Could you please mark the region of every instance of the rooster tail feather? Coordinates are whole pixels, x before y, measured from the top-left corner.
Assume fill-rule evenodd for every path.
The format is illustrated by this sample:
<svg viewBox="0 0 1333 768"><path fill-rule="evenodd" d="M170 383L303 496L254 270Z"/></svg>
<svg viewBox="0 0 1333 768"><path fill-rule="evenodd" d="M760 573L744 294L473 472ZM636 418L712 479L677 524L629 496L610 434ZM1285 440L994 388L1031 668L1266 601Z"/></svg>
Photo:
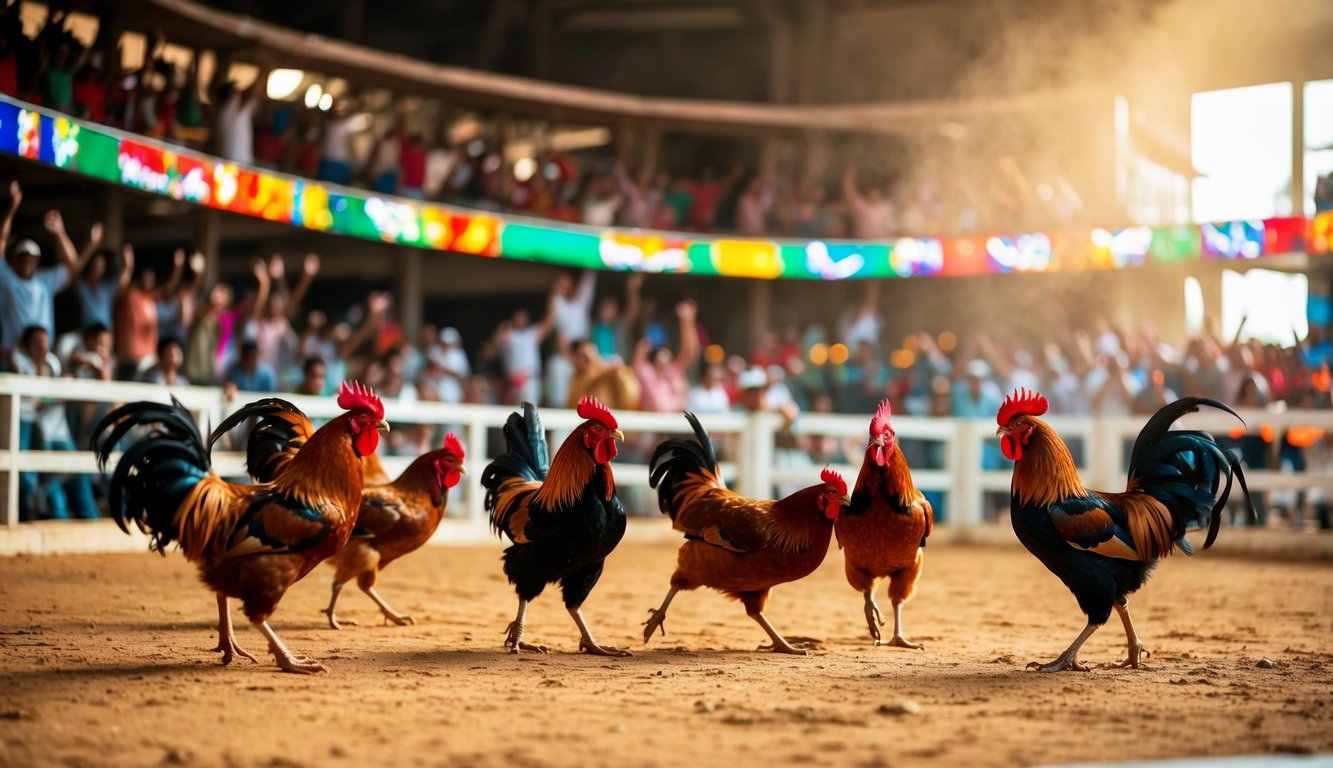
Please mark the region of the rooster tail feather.
<svg viewBox="0 0 1333 768"><path fill-rule="evenodd" d="M710 472L718 484L722 484L721 475L711 439L695 415L687 410L684 415L694 431L695 440L676 438L665 440L654 451L650 460L650 486L658 491L659 510L673 518L678 507L677 497L690 482L700 482L700 478L691 476Z"/></svg>
<svg viewBox="0 0 1333 768"><path fill-rule="evenodd" d="M228 416L211 433L208 443L210 453L216 441L236 427L253 418L257 420L247 437L246 454L247 471L258 482L271 482L279 476L313 431L310 421L294 404L279 398L264 398L244 406Z"/></svg>
<svg viewBox="0 0 1333 768"><path fill-rule="evenodd" d="M505 452L494 459L482 472L481 483L486 490L485 509L495 511L500 490L505 481L516 478L526 481L545 481L549 467L549 452L544 429L536 408L532 403L523 402L522 413L511 413L502 431L505 442Z"/></svg>
<svg viewBox="0 0 1333 768"><path fill-rule="evenodd" d="M212 472L207 450L189 413L174 397L170 405L146 402L130 403L111 412L94 428L92 442L100 470L105 471L110 455L135 427L148 430L131 440L110 478L109 500L111 513L118 526L128 533L128 521L150 536L150 548L161 553L173 542L179 543L187 556L195 560L212 546L215 535L227 535L215 525L201 525L202 520L217 521L231 499L230 487Z"/></svg>
<svg viewBox="0 0 1333 768"><path fill-rule="evenodd" d="M1248 503L1252 503L1239 461L1235 456L1223 450L1208 432L1189 430L1170 430L1171 425L1184 415L1198 411L1203 405L1240 417L1223 403L1208 398L1186 397L1164 407L1151 417L1137 438L1131 456L1129 470L1132 485L1160 502L1170 512L1174 541L1183 541L1186 531L1204 528L1208 530L1204 548L1211 547L1220 526L1221 512L1229 498L1234 478L1239 481ZM1188 555L1192 549L1181 547Z"/></svg>

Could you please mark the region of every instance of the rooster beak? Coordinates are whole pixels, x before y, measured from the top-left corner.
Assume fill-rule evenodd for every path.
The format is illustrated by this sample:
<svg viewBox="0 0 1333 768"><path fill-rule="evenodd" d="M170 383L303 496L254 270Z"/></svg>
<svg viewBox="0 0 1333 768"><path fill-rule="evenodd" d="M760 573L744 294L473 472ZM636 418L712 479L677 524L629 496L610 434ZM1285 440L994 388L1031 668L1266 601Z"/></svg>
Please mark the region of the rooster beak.
<svg viewBox="0 0 1333 768"><path fill-rule="evenodd" d="M468 476L468 471L464 465L461 464L456 467L456 471L458 471L460 475L464 476Z"/></svg>
<svg viewBox="0 0 1333 768"><path fill-rule="evenodd" d="M844 495L839 499L841 506L846 507L850 506L850 495Z"/></svg>
<svg viewBox="0 0 1333 768"><path fill-rule="evenodd" d="M1002 426L998 427L995 434L998 437L1005 435L1009 433L1009 428Z"/></svg>
<svg viewBox="0 0 1333 768"><path fill-rule="evenodd" d="M623 442L625 439L623 432L619 429L615 429L610 433L610 437Z"/></svg>
<svg viewBox="0 0 1333 768"><path fill-rule="evenodd" d="M385 420L381 419L376 422L376 428L383 431L386 433L390 433L390 428L389 423Z"/></svg>

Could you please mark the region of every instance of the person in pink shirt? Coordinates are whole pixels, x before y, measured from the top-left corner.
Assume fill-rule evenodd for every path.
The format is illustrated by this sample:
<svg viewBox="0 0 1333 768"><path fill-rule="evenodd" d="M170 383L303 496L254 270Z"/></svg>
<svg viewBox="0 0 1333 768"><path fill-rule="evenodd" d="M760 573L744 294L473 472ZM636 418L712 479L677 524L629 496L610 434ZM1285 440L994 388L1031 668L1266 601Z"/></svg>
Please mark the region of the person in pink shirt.
<svg viewBox="0 0 1333 768"><path fill-rule="evenodd" d="M680 325L680 354L675 354L666 346L653 350L648 339L641 339L636 346L633 362L633 369L639 381L641 390L641 402L643 410L658 412L678 412L684 409L689 386L688 372L697 362L700 352L700 347L696 323L697 309L695 302L688 300L677 303L676 312Z"/></svg>

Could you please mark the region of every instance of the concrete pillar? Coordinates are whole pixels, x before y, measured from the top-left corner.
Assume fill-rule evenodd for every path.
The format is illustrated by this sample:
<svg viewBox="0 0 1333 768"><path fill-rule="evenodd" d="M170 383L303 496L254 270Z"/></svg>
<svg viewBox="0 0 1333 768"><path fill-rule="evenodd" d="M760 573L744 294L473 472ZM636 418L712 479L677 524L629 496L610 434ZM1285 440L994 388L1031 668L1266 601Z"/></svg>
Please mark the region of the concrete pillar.
<svg viewBox="0 0 1333 768"><path fill-rule="evenodd" d="M776 15L768 19L770 33L769 64L768 68L769 76L768 88L770 101L774 103L786 103L791 100L792 92L793 34L791 24L783 17Z"/></svg>
<svg viewBox="0 0 1333 768"><path fill-rule="evenodd" d="M1292 106L1292 145L1291 168L1291 216L1304 216L1306 212L1304 168L1305 157L1304 112L1304 81L1297 80L1292 83L1293 87Z"/></svg>
<svg viewBox="0 0 1333 768"><path fill-rule="evenodd" d="M530 9L528 29L529 74L536 79L549 79L553 30L552 12L547 2L540 0Z"/></svg>
<svg viewBox="0 0 1333 768"><path fill-rule="evenodd" d="M638 169L641 178L650 180L656 172L661 141L661 126L652 122L644 124L641 135L640 159Z"/></svg>
<svg viewBox="0 0 1333 768"><path fill-rule="evenodd" d="M219 279L220 265L221 221L222 214L218 211L210 209L201 209L195 213L195 226L192 247L204 255L206 264L203 277L203 286L214 286Z"/></svg>
<svg viewBox="0 0 1333 768"><path fill-rule="evenodd" d="M124 200L123 193L118 189L111 187L107 187L102 190L99 202L99 219L104 227L103 246L114 252L118 252L124 244Z"/></svg>
<svg viewBox="0 0 1333 768"><path fill-rule="evenodd" d="M397 316L406 338L415 342L422 322L424 311L423 253L420 249L410 248L398 248L397 253L398 263L396 293Z"/></svg>
<svg viewBox="0 0 1333 768"><path fill-rule="evenodd" d="M822 0L806 0L800 11L799 31L794 54L797 65L790 95L795 103L813 103L822 100L824 64L827 55L830 20L830 4Z"/></svg>

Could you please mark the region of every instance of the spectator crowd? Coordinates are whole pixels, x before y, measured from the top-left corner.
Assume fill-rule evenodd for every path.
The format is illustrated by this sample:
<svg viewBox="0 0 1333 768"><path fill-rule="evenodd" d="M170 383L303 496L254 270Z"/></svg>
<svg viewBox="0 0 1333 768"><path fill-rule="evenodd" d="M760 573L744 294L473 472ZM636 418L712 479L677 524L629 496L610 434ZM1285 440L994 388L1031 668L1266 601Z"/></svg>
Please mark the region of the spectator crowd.
<svg viewBox="0 0 1333 768"><path fill-rule="evenodd" d="M376 91L325 93L312 101L296 91L283 101L266 98L272 63L261 51L250 68L234 68L230 53L218 53L207 79L199 66L202 53L168 44L160 30L149 34L142 64L125 64L117 28L125 19L102 19L96 38L87 45L68 29L68 15L58 1L35 36L25 34L19 0L0 13L0 92L124 130L182 144L242 163L340 184L354 184L383 193L595 225L737 233L749 236L888 239L903 236L966 235L999 228L1068 226L1084 217L1084 202L1064 176L1032 177L1012 157L1000 156L981 177L949 181L906 178L901 169L790 171L764 174L737 164L724 172L701 160L666 171L647 167L634 171L613 160L607 147L565 153L551 147L542 128L524 140L526 157L514 157L510 125L504 118L488 119L472 132L453 132L442 108L423 109L423 101L412 97L384 98ZM244 83L232 74L245 69Z"/></svg>

